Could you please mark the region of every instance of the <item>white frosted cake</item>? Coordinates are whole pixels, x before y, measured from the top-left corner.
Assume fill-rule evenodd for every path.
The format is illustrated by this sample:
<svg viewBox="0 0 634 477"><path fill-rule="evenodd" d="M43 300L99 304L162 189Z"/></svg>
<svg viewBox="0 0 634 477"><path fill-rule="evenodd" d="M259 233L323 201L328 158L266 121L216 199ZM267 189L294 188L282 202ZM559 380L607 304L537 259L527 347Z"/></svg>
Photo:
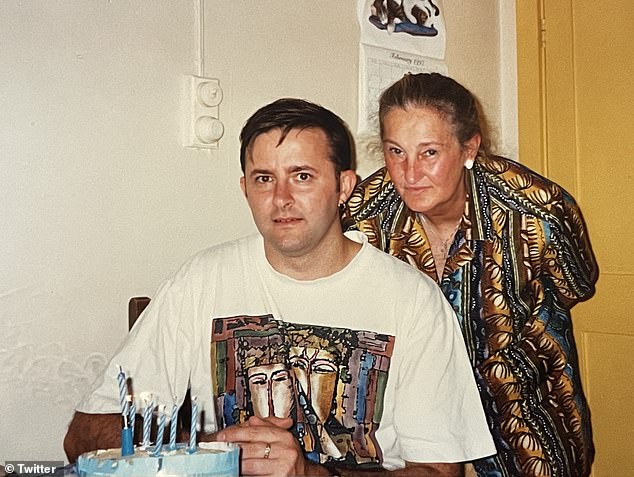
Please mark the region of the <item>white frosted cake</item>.
<svg viewBox="0 0 634 477"><path fill-rule="evenodd" d="M121 449L98 450L82 454L77 461L76 468L78 477L99 476L138 477L161 476L165 477L176 476L201 477L239 477L239 446L230 443L214 442L202 442L194 453L189 453L186 444L177 444L175 450L169 450L164 446L160 456L152 456L152 447L148 450L138 447L133 455L121 457Z"/></svg>

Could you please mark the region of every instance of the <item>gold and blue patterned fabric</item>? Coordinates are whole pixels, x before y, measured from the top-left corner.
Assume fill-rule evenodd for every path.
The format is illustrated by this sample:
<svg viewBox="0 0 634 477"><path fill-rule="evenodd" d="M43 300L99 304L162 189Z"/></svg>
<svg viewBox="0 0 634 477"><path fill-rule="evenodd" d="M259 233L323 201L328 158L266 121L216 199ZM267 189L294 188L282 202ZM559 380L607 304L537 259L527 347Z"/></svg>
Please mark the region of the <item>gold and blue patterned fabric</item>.
<svg viewBox="0 0 634 477"><path fill-rule="evenodd" d="M427 236L417 214L407 208L391 181L385 167L374 173L357 186L344 211L344 228L364 231L372 244L418 268L438 282L459 320L497 452L493 457L473 462L478 475L488 477L523 476L584 477L589 475L594 453L588 407L582 389L569 309L577 302L593 296L598 270L581 213L572 196L556 184L516 162L500 157L478 157L473 169L466 172L468 194L461 223L454 239L442 277L438 278Z"/></svg>

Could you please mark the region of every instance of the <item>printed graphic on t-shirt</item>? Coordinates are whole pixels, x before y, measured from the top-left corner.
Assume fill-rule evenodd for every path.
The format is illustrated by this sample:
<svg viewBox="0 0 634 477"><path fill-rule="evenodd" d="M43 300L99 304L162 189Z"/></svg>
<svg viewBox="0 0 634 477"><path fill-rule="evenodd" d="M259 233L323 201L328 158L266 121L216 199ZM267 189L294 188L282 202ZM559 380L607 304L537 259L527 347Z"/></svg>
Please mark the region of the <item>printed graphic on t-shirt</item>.
<svg viewBox="0 0 634 477"><path fill-rule="evenodd" d="M316 462L337 461L370 468L381 465L382 455L375 434L381 421L383 402L394 344L393 336L364 331L289 323L275 320L271 315L219 318L213 319L211 343L212 380L220 426L226 426L244 422L251 416L293 417L294 423L293 431L303 447L308 458Z"/></svg>

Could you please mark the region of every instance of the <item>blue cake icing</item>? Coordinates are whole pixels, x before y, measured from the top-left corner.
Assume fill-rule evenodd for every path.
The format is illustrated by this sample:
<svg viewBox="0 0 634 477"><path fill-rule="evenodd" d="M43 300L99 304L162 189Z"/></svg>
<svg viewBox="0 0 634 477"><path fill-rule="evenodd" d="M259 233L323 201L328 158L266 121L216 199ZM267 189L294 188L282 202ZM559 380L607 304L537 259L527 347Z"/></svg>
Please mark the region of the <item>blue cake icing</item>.
<svg viewBox="0 0 634 477"><path fill-rule="evenodd" d="M77 460L76 469L79 477L102 476L136 477L159 476L164 477L177 476L200 477L239 477L239 448L236 444L217 442L201 443L195 453L188 453L187 444L177 444L175 450L169 450L165 446L160 456L153 456L151 452L153 448L146 450L140 447L136 447L134 455L121 457L121 449L98 450L82 454Z"/></svg>

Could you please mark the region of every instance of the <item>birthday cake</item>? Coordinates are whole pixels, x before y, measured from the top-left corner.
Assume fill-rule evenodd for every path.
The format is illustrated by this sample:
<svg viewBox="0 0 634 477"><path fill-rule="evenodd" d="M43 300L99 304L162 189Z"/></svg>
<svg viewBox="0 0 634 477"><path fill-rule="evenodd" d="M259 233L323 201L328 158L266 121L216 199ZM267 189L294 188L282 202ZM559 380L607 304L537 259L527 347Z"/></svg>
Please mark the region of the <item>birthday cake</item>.
<svg viewBox="0 0 634 477"><path fill-rule="evenodd" d="M137 447L133 455L121 457L121 449L98 450L82 454L77 461L76 468L78 477L102 476L137 477L160 476L164 477L177 476L200 477L239 477L239 447L235 444L219 442L200 442L195 451L191 452L186 444L177 444L175 449L170 450L164 446L160 455L153 455L152 449L147 450L142 447Z"/></svg>

